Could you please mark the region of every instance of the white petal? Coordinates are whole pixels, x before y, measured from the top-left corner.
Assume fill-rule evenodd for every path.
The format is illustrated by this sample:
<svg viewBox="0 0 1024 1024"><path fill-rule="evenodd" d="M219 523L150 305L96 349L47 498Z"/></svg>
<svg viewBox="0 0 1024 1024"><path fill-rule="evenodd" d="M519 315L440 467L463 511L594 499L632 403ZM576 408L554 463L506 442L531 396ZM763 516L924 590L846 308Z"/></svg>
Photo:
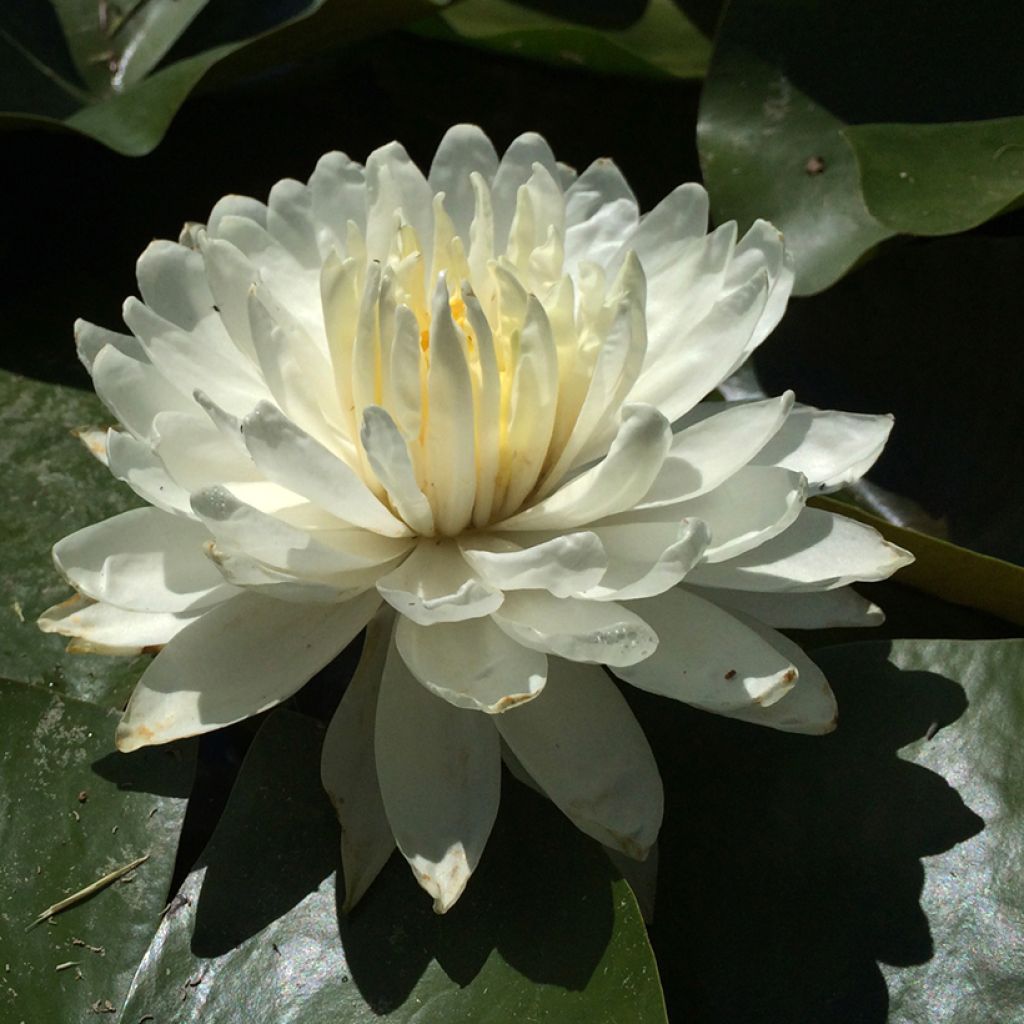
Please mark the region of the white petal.
<svg viewBox="0 0 1024 1024"><path fill-rule="evenodd" d="M430 362L428 374L429 422L425 440L426 486L438 531L451 536L459 532L470 522L475 496L474 415L472 385L464 349L465 341L453 321L446 282L441 276L433 297L430 336Z"/></svg>
<svg viewBox="0 0 1024 1024"><path fill-rule="evenodd" d="M386 655L390 644L392 618L390 614L380 613L368 624L360 661L324 736L321 760L321 780L341 824L341 850L345 888L343 911L349 913L379 873L395 849L395 843L380 794L374 748L374 735L378 693Z"/></svg>
<svg viewBox="0 0 1024 1024"><path fill-rule="evenodd" d="M443 622L454 622L491 614L502 602L502 592L480 579L461 555L455 542L427 538L421 540L411 555L396 568L378 580L377 589L387 602L403 615L422 625Z"/></svg>
<svg viewBox="0 0 1024 1024"><path fill-rule="evenodd" d="M304 496L341 520L388 537L407 537L410 531L375 497L357 473L338 457L298 427L270 403L261 403L243 422L243 435L248 449L257 465L268 478Z"/></svg>
<svg viewBox="0 0 1024 1024"><path fill-rule="evenodd" d="M368 259L384 260L388 254L395 228L395 214L400 210L404 219L414 230L422 250L430 253L430 245L433 235L432 193L422 173L412 161L402 145L396 142L391 142L373 151L366 161L366 181L368 213L366 241Z"/></svg>
<svg viewBox="0 0 1024 1024"><path fill-rule="evenodd" d="M302 606L244 593L208 611L175 637L148 667L136 686L116 734L116 744L122 752L209 731L265 711L294 693L353 639L376 611L380 601L372 591L343 604Z"/></svg>
<svg viewBox="0 0 1024 1024"><path fill-rule="evenodd" d="M428 536L434 533L434 520L430 505L425 494L420 490L406 440L387 411L377 406L369 406L364 410L360 438L370 466L394 507L403 520L419 534Z"/></svg>
<svg viewBox="0 0 1024 1024"><path fill-rule="evenodd" d="M228 551L242 551L273 566L313 580L328 579L334 575L378 567L381 573L411 548L411 541L400 538L386 538L371 532L352 528L307 530L291 525L240 500L223 487L211 487L192 496L193 511L202 519L220 547Z"/></svg>
<svg viewBox="0 0 1024 1024"><path fill-rule="evenodd" d="M838 712L835 697L822 671L796 644L781 634L753 620L744 619L747 625L792 662L799 672L796 684L783 698L769 706L757 705L718 712L730 717L787 732L815 735L824 735L836 729Z"/></svg>
<svg viewBox="0 0 1024 1024"><path fill-rule="evenodd" d="M186 330L191 330L213 311L214 300L207 281L203 259L200 254L182 245L165 240L155 240L143 252L136 263L136 273L143 300L158 315Z"/></svg>
<svg viewBox="0 0 1024 1024"><path fill-rule="evenodd" d="M619 677L640 688L716 712L759 704L767 706L782 698L794 685L798 673L791 661L732 615L687 590L674 588L657 597L638 603L637 609L659 634L658 650L643 662L614 670Z"/></svg>
<svg viewBox="0 0 1024 1024"><path fill-rule="evenodd" d="M766 273L751 279L746 285L719 299L709 313L689 331L677 338L676 343L660 352L654 350L653 330L650 339L650 355L640 378L630 394L630 401L653 403L672 421L678 419L715 388L731 371L737 359L741 357L763 312L770 290L770 280Z"/></svg>
<svg viewBox="0 0 1024 1024"><path fill-rule="evenodd" d="M637 860L644 860L658 833L663 815L663 795L660 777L647 740L614 682L600 669L552 658L548 684L540 698L495 719L502 738L547 795L583 832Z"/></svg>
<svg viewBox="0 0 1024 1024"><path fill-rule="evenodd" d="M181 612L218 602L230 593L221 576L205 557L203 546L211 537L201 524L151 508L142 508L125 512L106 520L86 527L64 538L54 546L53 557L57 568L76 589L95 600L138 611L157 612Z"/></svg>
<svg viewBox="0 0 1024 1024"><path fill-rule="evenodd" d="M397 843L420 885L434 898L434 911L444 913L457 901L479 861L497 813L500 789L500 754L498 734L490 717L458 708L434 696L414 678L393 646L387 658L378 699L375 740L377 771L385 810Z"/></svg>
<svg viewBox="0 0 1024 1024"><path fill-rule="evenodd" d="M77 319L74 324L74 337L78 356L87 370L92 373L94 361L103 348L110 345L132 360L145 362L149 361L137 339L130 335L121 334L96 325L83 319Z"/></svg>
<svg viewBox="0 0 1024 1024"><path fill-rule="evenodd" d="M568 597L594 586L605 573L608 559L596 534L587 531L561 535L524 547L533 537L528 533L515 534L516 542L492 535L469 535L459 540L463 557L486 582L503 591L526 589L544 589L559 597Z"/></svg>
<svg viewBox="0 0 1024 1024"><path fill-rule="evenodd" d="M703 413L709 409L711 414L690 425L685 417L676 430L669 452L651 489L637 506L641 509L655 507L698 496L716 487L753 458L783 425L793 405L793 392L786 392L781 396L762 401L728 406L722 403L709 402L697 407Z"/></svg>
<svg viewBox="0 0 1024 1024"><path fill-rule="evenodd" d="M352 256L346 251L347 225L351 220L361 232L365 229L366 208L365 172L362 166L343 153L335 151L321 156L308 182L312 194L314 219L318 226L318 234L323 256L333 249L346 256Z"/></svg>
<svg viewBox="0 0 1024 1024"><path fill-rule="evenodd" d="M825 591L794 593L769 593L700 587L696 589L701 596L731 611L740 612L769 626L784 629L816 629L877 626L884 622L883 610L848 586Z"/></svg>
<svg viewBox="0 0 1024 1024"><path fill-rule="evenodd" d="M755 464L780 466L801 472L806 476L813 490L822 493L833 491L857 480L872 466L882 451L893 425L893 417L888 415L865 415L819 410L798 404L776 435L754 458Z"/></svg>
<svg viewBox="0 0 1024 1024"><path fill-rule="evenodd" d="M216 483L261 480L260 474L237 436L228 439L220 429L210 421L197 404L190 415L177 412L159 412L154 419L152 427L153 450L171 478L185 490L191 492Z"/></svg>
<svg viewBox="0 0 1024 1024"><path fill-rule="evenodd" d="M556 598L544 591L518 591L507 594L503 606L492 615L498 626L516 641L524 646L572 660L617 666L633 664L651 655L659 643L656 634L646 622L628 609L612 602L589 601L573 598Z"/></svg>
<svg viewBox="0 0 1024 1024"><path fill-rule="evenodd" d="M305 185L293 179L281 179L270 190L267 206L267 230L281 245L291 253L302 266L311 269L319 269L321 259L314 226L312 193Z"/></svg>
<svg viewBox="0 0 1024 1024"><path fill-rule="evenodd" d="M481 129L474 125L460 124L448 129L441 141L433 159L428 178L431 190L445 193L445 208L452 221L455 233L468 244L470 227L474 211L474 194L470 178L471 173L478 172L489 185L498 167L498 157L490 140Z"/></svg>
<svg viewBox="0 0 1024 1024"><path fill-rule="evenodd" d="M632 508L649 489L663 462L671 440L670 426L660 411L648 406L628 406L623 409L621 426L605 458L535 505L503 522L500 528L509 530L566 529Z"/></svg>
<svg viewBox="0 0 1024 1024"><path fill-rule="evenodd" d="M680 515L703 520L709 525L711 540L703 556L706 563L715 563L730 559L764 543L790 526L800 513L804 505L806 482L801 474L773 467L749 466L739 470L713 490L672 507Z"/></svg>
<svg viewBox="0 0 1024 1024"><path fill-rule="evenodd" d="M595 525L594 529L608 557L608 569L598 583L577 595L592 600L635 600L660 594L683 579L696 564L708 546L710 535L707 525L701 519L680 519L678 515L659 520L653 519L631 520L631 512Z"/></svg>
<svg viewBox="0 0 1024 1024"><path fill-rule="evenodd" d="M36 623L43 632L58 634L74 638L67 649L73 653L92 653L112 655L135 655L145 652L149 653L167 643L179 632L191 623L202 610L193 613L143 612L129 610L98 602L77 594L69 599L44 611Z"/></svg>
<svg viewBox="0 0 1024 1024"><path fill-rule="evenodd" d="M172 385L151 363L131 357L109 344L96 355L92 368L93 384L99 397L123 425L137 437L143 439L151 436L153 420L159 412L173 410L188 413L195 412L195 402Z"/></svg>
<svg viewBox="0 0 1024 1024"><path fill-rule="evenodd" d="M487 617L458 622L422 626L403 616L399 618L395 633L396 647L412 674L432 693L458 707L496 714L505 712L535 698L543 689L547 676L547 658L542 653L523 647L504 633Z"/></svg>
<svg viewBox="0 0 1024 1024"><path fill-rule="evenodd" d="M887 578L914 559L910 553L888 542L874 529L851 519L813 508L805 508L793 524L781 534L762 545L731 560L713 565L700 565L693 572L689 581L700 585L742 590L767 591L811 591L837 588L856 581L871 582Z"/></svg>
<svg viewBox="0 0 1024 1024"><path fill-rule="evenodd" d="M491 187L494 215L494 244L496 254L505 251L516 206L518 191L532 176L534 163L540 163L556 181L558 174L553 154L547 142L539 134L527 132L514 139L502 157Z"/></svg>

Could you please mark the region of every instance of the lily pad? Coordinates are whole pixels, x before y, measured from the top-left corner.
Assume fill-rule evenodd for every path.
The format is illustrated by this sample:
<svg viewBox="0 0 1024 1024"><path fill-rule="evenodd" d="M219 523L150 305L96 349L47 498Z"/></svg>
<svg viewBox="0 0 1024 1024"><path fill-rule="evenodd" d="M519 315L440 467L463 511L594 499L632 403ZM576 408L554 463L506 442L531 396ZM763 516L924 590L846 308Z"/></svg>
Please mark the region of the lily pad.
<svg viewBox="0 0 1024 1024"><path fill-rule="evenodd" d="M1021 192L1020 128L1016 116L1024 104L1024 90L1014 45L1024 27L1024 8L1007 0L965 11L955 6L893 4L880 0L842 6L820 0L784 4L768 0L732 0L720 25L701 103L697 142L716 220L737 219L742 226L761 215L785 232L797 265L796 295L814 294L834 283L884 240L898 233L933 234L964 230L1004 210Z"/></svg>
<svg viewBox="0 0 1024 1024"><path fill-rule="evenodd" d="M603 854L548 805L513 781L507 781L498 824L483 861L461 902L444 917L435 916L404 861L395 855L353 913L341 916L336 878L339 831L318 777L322 727L313 719L280 709L263 724L244 762L227 807L203 856L174 901L133 982L123 1019L154 1018L210 1024L273 1020L275 1024L378 1021L412 1022L551 1020L566 1024L664 1023L666 1019L657 971L634 898L624 882L616 878Z"/></svg>
<svg viewBox="0 0 1024 1024"><path fill-rule="evenodd" d="M123 756L112 747L117 713L20 683L0 680L0 845L5 853L0 864L0 940L5 966L0 996L0 1017L8 1021L78 1021L119 1009L136 967L157 928L167 894L194 769L195 747L188 743ZM145 855L145 862L87 899L32 927L38 915L59 901Z"/></svg>
<svg viewBox="0 0 1024 1024"><path fill-rule="evenodd" d="M67 654L65 638L42 635L34 623L42 611L74 593L55 570L50 555L51 546L64 536L87 525L141 504L139 498L88 454L72 430L109 424L112 418L93 394L35 381L0 371L0 462L5 468L5 486L8 496L0 513L0 563L5 568L0 580L0 675L108 707L121 707L149 659Z"/></svg>
<svg viewBox="0 0 1024 1024"><path fill-rule="evenodd" d="M217 68L219 75L277 65L307 50L347 42L424 15L436 7L427 0L309 0L271 5L212 3L205 23L207 0L98 0L58 0L54 4L4 5L0 20L0 126L64 128L90 136L123 154L143 155L159 143L181 103L209 72L230 56L233 66ZM191 24L194 39L208 44L197 50L178 43Z"/></svg>
<svg viewBox="0 0 1024 1024"><path fill-rule="evenodd" d="M525 4L509 0L466 0L414 27L423 35L432 38L456 39L495 51L569 67L579 67L598 72L660 78L699 78L705 73L711 50L710 41L672 0L649 0L617 5L617 11L572 3Z"/></svg>

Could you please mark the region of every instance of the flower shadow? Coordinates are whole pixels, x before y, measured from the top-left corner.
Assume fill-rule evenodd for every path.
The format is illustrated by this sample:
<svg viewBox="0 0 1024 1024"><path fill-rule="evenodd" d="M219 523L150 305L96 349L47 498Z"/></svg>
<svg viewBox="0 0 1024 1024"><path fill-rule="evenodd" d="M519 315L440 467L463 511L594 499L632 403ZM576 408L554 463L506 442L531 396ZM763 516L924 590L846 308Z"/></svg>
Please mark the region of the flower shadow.
<svg viewBox="0 0 1024 1024"><path fill-rule="evenodd" d="M826 738L790 736L681 708L666 711L665 705L640 694L633 702L659 757L667 789L666 825L662 833L658 904L651 934L665 982L668 1004L689 1021L806 1023L839 1021L884 1024L889 999L879 962L897 966L925 963L935 953L928 921L919 902L924 884L923 857L940 853L980 832L984 824L938 774L896 757L897 750L954 722L968 705L961 687L934 673L901 671L885 660L887 644L877 644L868 672L834 657L827 665L841 708L840 730Z"/></svg>
<svg viewBox="0 0 1024 1024"><path fill-rule="evenodd" d="M373 1011L386 1014L404 1004L433 960L460 988L472 983L494 956L531 982L577 991L585 988L604 954L612 934L615 871L595 845L572 829L553 806L505 774L500 813L483 859L458 904L444 916L435 915L426 896L417 891L407 865L396 855L356 909L347 915L338 910L338 923L352 978Z"/></svg>

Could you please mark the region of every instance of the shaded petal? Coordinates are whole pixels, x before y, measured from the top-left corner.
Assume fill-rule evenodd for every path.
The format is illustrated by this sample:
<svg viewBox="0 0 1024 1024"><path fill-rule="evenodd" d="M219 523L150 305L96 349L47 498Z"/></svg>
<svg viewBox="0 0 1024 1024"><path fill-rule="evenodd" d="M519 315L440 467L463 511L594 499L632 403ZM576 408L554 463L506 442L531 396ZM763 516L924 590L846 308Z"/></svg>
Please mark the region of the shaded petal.
<svg viewBox="0 0 1024 1024"><path fill-rule="evenodd" d="M737 556L764 543L790 526L800 513L804 505L806 481L802 474L771 467L747 467L739 470L712 491L672 507L679 515L705 520L711 532L711 540L704 554L704 563L717 563Z"/></svg>
<svg viewBox="0 0 1024 1024"><path fill-rule="evenodd" d="M615 669L616 675L639 688L716 712L759 704L767 706L782 698L794 685L798 673L791 661L734 616L687 590L674 588L661 595L638 604L638 610L657 632L659 639L657 652L638 664Z"/></svg>
<svg viewBox="0 0 1024 1024"><path fill-rule="evenodd" d="M594 586L606 572L607 560L602 544L595 533L587 531L560 535L526 547L520 546L533 538L527 533L514 535L519 543L491 535L472 535L460 539L459 544L464 558L486 582L501 590L544 589L559 597L568 597Z"/></svg>
<svg viewBox="0 0 1024 1024"><path fill-rule="evenodd" d="M209 532L199 523L152 508L141 508L128 511L82 529L62 539L53 547L53 558L58 571L79 591L98 601L144 612L180 612L204 607L222 600L232 592L205 556L204 545L210 538Z"/></svg>
<svg viewBox="0 0 1024 1024"><path fill-rule="evenodd" d="M488 615L501 605L503 598L502 592L479 578L462 556L455 542L423 539L408 557L396 568L377 580L377 589L387 602L403 615L422 625L444 622L453 622Z"/></svg>
<svg viewBox="0 0 1024 1024"><path fill-rule="evenodd" d="M383 610L368 624L360 660L324 737L321 760L321 780L341 825L341 851L345 889L343 912L350 912L387 862L396 847L380 793L374 747L374 734L379 686L390 641L393 615Z"/></svg>
<svg viewBox="0 0 1024 1024"><path fill-rule="evenodd" d="M697 407L703 413L706 409L713 412L690 426L685 418L678 424L668 454L651 489L636 506L640 509L656 507L698 496L716 487L751 460L783 425L793 405L793 392L785 392L781 397L726 407L724 403L709 402Z"/></svg>
<svg viewBox="0 0 1024 1024"><path fill-rule="evenodd" d="M885 579L914 559L910 553L888 542L874 529L851 519L813 508L805 508L789 528L764 544L733 559L713 565L700 565L694 569L690 581L700 585L742 590L767 591L800 591L832 589L858 581L870 582Z"/></svg>
<svg viewBox="0 0 1024 1024"><path fill-rule="evenodd" d="M500 524L500 528L512 530L565 529L584 524L632 508L649 489L663 462L671 440L669 423L658 410L648 406L628 406L623 409L621 425L605 459L562 486L548 497Z"/></svg>
<svg viewBox="0 0 1024 1024"><path fill-rule="evenodd" d="M107 449L108 467L115 478L124 482L137 494L150 504L166 512L188 516L192 515L188 492L171 478L163 464L153 451L150 445L125 432L110 430L107 435Z"/></svg>
<svg viewBox="0 0 1024 1024"><path fill-rule="evenodd" d="M742 613L768 626L784 629L815 629L876 626L882 624L885 618L882 609L849 587L821 591L797 593L757 592L699 587L697 593L730 611Z"/></svg>
<svg viewBox="0 0 1024 1024"><path fill-rule="evenodd" d="M470 178L471 173L478 172L489 185L498 169L498 158L493 145L485 133L476 125L460 124L448 129L440 142L429 171L428 179L432 192L445 194L444 206L453 224L455 233L467 243L475 205L474 192Z"/></svg>
<svg viewBox="0 0 1024 1024"><path fill-rule="evenodd" d="M258 468L270 479L302 495L341 520L388 537L407 537L410 533L408 527L394 516L369 489L357 473L341 459L292 422L270 403L261 403L243 422L243 435L249 451Z"/></svg>
<svg viewBox="0 0 1024 1024"><path fill-rule="evenodd" d="M505 251L515 211L519 188L531 178L534 164L539 162L554 180L558 181L558 173L554 156L546 140L534 132L527 132L514 139L503 155L491 185L494 222L494 252L499 254Z"/></svg>
<svg viewBox="0 0 1024 1024"><path fill-rule="evenodd" d="M645 621L623 606L610 602L591 601L574 598L557 598L544 591L518 591L507 594L501 608L493 614L493 619L504 632L524 646L572 660L617 666L633 664L652 655L658 643L657 635Z"/></svg>
<svg viewBox="0 0 1024 1024"><path fill-rule="evenodd" d="M434 533L434 522L432 510L426 496L419 486L407 442L389 413L381 407L371 405L364 410L360 434L367 461L397 512L417 533L428 536Z"/></svg>
<svg viewBox="0 0 1024 1024"><path fill-rule="evenodd" d="M366 237L367 255L369 259L384 260L388 255L396 225L395 216L400 209L405 222L412 226L422 250L429 254L433 231L432 194L424 176L400 143L391 142L371 152L366 163L366 189L368 212Z"/></svg>
<svg viewBox="0 0 1024 1024"><path fill-rule="evenodd" d="M38 619L37 625L44 633L54 633L74 638L67 648L72 653L90 653L125 656L149 652L167 643L179 632L191 623L203 610L192 613L142 612L125 609L92 600L77 594L67 600L46 610Z"/></svg>
<svg viewBox="0 0 1024 1024"><path fill-rule="evenodd" d="M393 645L385 664L378 701L375 738L376 765L384 807L396 841L420 885L434 898L434 911L444 913L457 901L478 863L498 811L501 760L498 734L490 717L460 709L434 696L414 678Z"/></svg>
<svg viewBox="0 0 1024 1024"><path fill-rule="evenodd" d="M422 626L403 616L399 618L395 633L396 646L410 671L428 690L457 707L497 714L505 712L535 698L543 689L547 676L547 659L544 654L519 645L486 617L459 622Z"/></svg>
<svg viewBox="0 0 1024 1024"><path fill-rule="evenodd" d="M379 597L371 591L343 604L303 606L243 593L207 612L179 633L162 651L140 678L116 732L116 745L122 752L210 731L262 712L286 699L322 668L359 633L379 606Z"/></svg>
<svg viewBox="0 0 1024 1024"><path fill-rule="evenodd" d="M658 833L663 815L663 787L650 746L615 683L600 669L553 658L549 663L549 682L540 698L495 719L501 736L532 778L581 831L635 859L644 860Z"/></svg>

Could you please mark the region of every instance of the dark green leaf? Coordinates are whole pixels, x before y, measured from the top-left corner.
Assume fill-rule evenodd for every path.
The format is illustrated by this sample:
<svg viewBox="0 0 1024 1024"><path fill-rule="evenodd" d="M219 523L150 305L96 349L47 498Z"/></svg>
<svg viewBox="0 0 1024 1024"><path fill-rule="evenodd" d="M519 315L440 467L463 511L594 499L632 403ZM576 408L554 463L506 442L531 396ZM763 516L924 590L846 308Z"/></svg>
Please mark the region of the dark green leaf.
<svg viewBox="0 0 1024 1024"><path fill-rule="evenodd" d="M194 745L182 744L125 755L113 751L116 713L20 683L0 681L0 849L0 945L5 965L0 997L0 1018L6 1021L70 1022L90 1019L90 1006L120 1006L138 962L156 930L166 898L194 767ZM119 867L147 853L149 858L132 873L50 920L25 931L42 911Z"/></svg>
<svg viewBox="0 0 1024 1024"><path fill-rule="evenodd" d="M623 881L616 880L604 856L546 803L507 779L499 822L480 867L460 903L445 917L435 916L404 861L395 856L352 915L339 917L336 893L337 825L319 783L320 727L311 719L281 710L268 720L254 741L214 836L165 920L133 984L124 1020L144 1017L208 1024L273 1020L276 1024L389 1020L445 1024L462 1019L494 1024L524 1020L612 1024L666 1021L657 972L633 896Z"/></svg>
<svg viewBox="0 0 1024 1024"><path fill-rule="evenodd" d="M0 371L0 463L4 468L5 499L0 516L0 563L5 568L0 580L0 675L110 707L122 706L148 659L65 654L66 639L41 634L34 623L40 613L74 593L51 564L50 549L55 542L77 529L141 504L138 498L106 470L71 433L72 429L110 423L110 416L93 394L33 381Z"/></svg>
<svg viewBox="0 0 1024 1024"><path fill-rule="evenodd" d="M573 4L528 5L507 0L466 0L416 28L427 37L454 38L500 52L600 72L643 76L691 78L704 75L711 49L708 41L672 0L645 0L625 6L626 18L601 19L599 9ZM589 17L590 24L572 17L573 12ZM558 6L571 8L558 17Z"/></svg>
<svg viewBox="0 0 1024 1024"><path fill-rule="evenodd" d="M981 126L905 124L909 122L957 122L1018 115L1024 106L1024 87L1014 42L1024 30L1024 6L1008 2L973 6L969 12L954 5L893 4L887 0L842 5L820 0L732 0L721 23L701 105L697 137L715 216L719 221L736 218L742 226L761 215L785 231L797 264L796 294L814 294L836 281L882 240L900 231L929 234L961 230L1003 210L1021 190L1020 128L1008 121Z"/></svg>
<svg viewBox="0 0 1024 1024"><path fill-rule="evenodd" d="M965 231L999 214L1024 194L1024 116L977 122L938 124L884 124L853 126L843 132L855 150L865 202L872 215L895 232L923 235L940 235Z"/></svg>
<svg viewBox="0 0 1024 1024"><path fill-rule="evenodd" d="M639 693L633 702L655 746L666 782L667 810L661 841L661 879L652 934L672 1018L700 1024L753 1020L763 1024L816 1024L851 1021L875 1024L891 1023L1018 1021L1024 990L1019 968L1024 942L1024 916L1019 890L1024 864L1024 747L1024 641L921 641L848 644L813 652L836 690L840 709L839 729L825 738L792 736L708 715Z"/></svg>
<svg viewBox="0 0 1024 1024"><path fill-rule="evenodd" d="M161 139L180 104L205 75L228 58L218 73L236 74L278 64L301 53L352 40L426 14L435 8L428 0L392 0L355 3L350 0L307 0L264 6L238 2L207 5L207 0L131 0L118 4L92 0L61 0L53 5L33 4L27 11L5 6L0 12L0 122L0 126L66 128L92 137L126 155L147 154Z"/></svg>

